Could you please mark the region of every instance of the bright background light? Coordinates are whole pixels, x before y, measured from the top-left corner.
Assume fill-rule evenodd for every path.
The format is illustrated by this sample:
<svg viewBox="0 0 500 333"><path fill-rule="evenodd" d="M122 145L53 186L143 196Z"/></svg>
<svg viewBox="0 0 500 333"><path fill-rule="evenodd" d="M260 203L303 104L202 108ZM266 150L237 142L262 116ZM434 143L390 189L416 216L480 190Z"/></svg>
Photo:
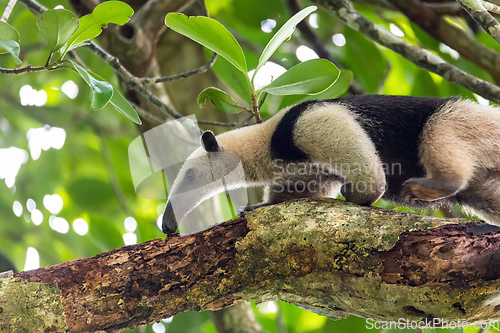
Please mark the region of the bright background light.
<svg viewBox="0 0 500 333"><path fill-rule="evenodd" d="M31 212L31 221L36 225L40 225L43 221L43 213L39 210L35 208Z"/></svg>
<svg viewBox="0 0 500 333"><path fill-rule="evenodd" d="M72 80L67 80L61 87L61 91L71 99L72 99L76 98L79 92L79 88L78 87Z"/></svg>
<svg viewBox="0 0 500 333"><path fill-rule="evenodd" d="M19 93L21 101L21 105L26 106L36 106L40 107L44 105L47 101L48 97L46 91L42 89L42 90L38 91L30 86L31 85L25 85L20 88L20 89Z"/></svg>
<svg viewBox="0 0 500 333"><path fill-rule="evenodd" d="M389 27L391 33L398 37L404 37L405 35L403 31L396 25L392 23L391 23Z"/></svg>
<svg viewBox="0 0 500 333"><path fill-rule="evenodd" d="M24 269L24 271L36 269L40 268L40 260L38 251L33 247L28 247Z"/></svg>
<svg viewBox="0 0 500 333"><path fill-rule="evenodd" d="M261 68L260 68L255 77L254 82L257 90L261 89L269 84L278 77L284 73L287 70L282 66L270 61L269 61ZM250 78L254 75L255 70L251 70L248 74Z"/></svg>
<svg viewBox="0 0 500 333"><path fill-rule="evenodd" d="M316 13L312 13L309 17L308 21L310 26L315 29L319 28L318 21L317 23L318 14Z"/></svg>
<svg viewBox="0 0 500 333"><path fill-rule="evenodd" d="M261 30L267 33L271 33L272 31L276 26L276 21L272 19L268 19L261 22Z"/></svg>
<svg viewBox="0 0 500 333"><path fill-rule="evenodd" d="M318 59L319 57L314 50L304 45L302 45L297 48L296 53L297 58L302 62L314 59Z"/></svg>
<svg viewBox="0 0 500 333"><path fill-rule="evenodd" d="M8 188L11 188L15 183L15 179L20 169L21 165L26 163L28 160L28 154L25 150L14 147L0 149L0 179L5 179L5 183Z"/></svg>
<svg viewBox="0 0 500 333"><path fill-rule="evenodd" d="M38 128L33 128L29 129L27 133L28 145L33 160L37 160L40 156L42 150L46 151L51 148L57 149L61 149L65 142L66 137L66 133L64 129L45 125L44 127Z"/></svg>
<svg viewBox="0 0 500 333"><path fill-rule="evenodd" d="M62 210L63 206L63 199L58 194L54 194L52 195L45 195L43 199L43 204L46 209L52 214L56 215Z"/></svg>
<svg viewBox="0 0 500 333"><path fill-rule="evenodd" d="M344 46L346 44L346 40L344 35L340 33L332 35L332 39L333 43L337 46L340 47Z"/></svg>
<svg viewBox="0 0 500 333"><path fill-rule="evenodd" d="M155 333L165 333L166 331L165 326L162 324L160 323L156 323L152 325L152 328Z"/></svg>
<svg viewBox="0 0 500 333"><path fill-rule="evenodd" d="M66 219L52 215L49 218L49 224L50 228L57 232L64 234L68 233L68 232L70 228L69 224Z"/></svg>
<svg viewBox="0 0 500 333"><path fill-rule="evenodd" d="M123 234L123 240L125 245L132 245L137 244L137 235L134 233L127 233Z"/></svg>
<svg viewBox="0 0 500 333"><path fill-rule="evenodd" d="M19 217L21 216L23 211L23 207L21 203L18 201L14 201L13 206L13 211L16 216Z"/></svg>
<svg viewBox="0 0 500 333"><path fill-rule="evenodd" d="M135 232L136 228L137 228L137 224L136 220L132 217L126 217L124 221L124 226L126 231L131 233Z"/></svg>
<svg viewBox="0 0 500 333"><path fill-rule="evenodd" d="M36 203L33 199L29 198L27 201L26 205L27 209L30 213L36 208Z"/></svg>
<svg viewBox="0 0 500 333"><path fill-rule="evenodd" d="M82 218L78 218L74 220L72 225L73 227L73 229L78 235L83 236L87 234L89 230L89 227L87 221L86 221Z"/></svg>

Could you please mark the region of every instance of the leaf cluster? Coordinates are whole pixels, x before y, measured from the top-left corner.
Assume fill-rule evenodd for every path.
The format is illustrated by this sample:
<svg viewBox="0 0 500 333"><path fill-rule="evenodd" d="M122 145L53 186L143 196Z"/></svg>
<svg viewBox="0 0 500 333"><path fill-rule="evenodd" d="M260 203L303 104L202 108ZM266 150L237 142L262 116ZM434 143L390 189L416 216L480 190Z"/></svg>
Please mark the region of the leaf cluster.
<svg viewBox="0 0 500 333"><path fill-rule="evenodd" d="M90 104L92 109L100 110L109 103L126 117L137 124L141 123L139 117L134 109L117 89L94 73L89 71L73 60L64 58L68 52L85 45L87 41L98 36L107 25L111 23L122 25L128 22L134 11L128 4L120 1L107 1L96 6L93 12L78 19L72 12L61 8L46 10L37 17L37 26L47 42L50 50L48 58L43 68L48 70L64 67L70 68L80 75L90 88ZM0 21L0 53L9 53L17 65L23 62L19 59L20 49L20 41L19 34L15 28L7 23Z"/></svg>
<svg viewBox="0 0 500 333"><path fill-rule="evenodd" d="M238 113L244 110L250 112L260 121L258 101L262 99L262 94L283 95L316 95L328 89L336 82L340 75L339 69L327 59L314 59L295 65L269 84L258 90L255 85L255 78L257 74L281 45L290 38L297 25L318 7L309 6L291 17L274 35L267 44L260 56L258 63L250 79L248 72L248 65L242 48L232 34L219 22L208 17L190 17L177 13L168 13L165 19L165 24L175 31L197 42L223 57L239 73L235 76L240 80L240 84L243 88L245 105L240 105L237 101L222 90L214 87L208 87L198 95L198 103L201 108L207 100L214 104L220 110L231 113Z"/></svg>

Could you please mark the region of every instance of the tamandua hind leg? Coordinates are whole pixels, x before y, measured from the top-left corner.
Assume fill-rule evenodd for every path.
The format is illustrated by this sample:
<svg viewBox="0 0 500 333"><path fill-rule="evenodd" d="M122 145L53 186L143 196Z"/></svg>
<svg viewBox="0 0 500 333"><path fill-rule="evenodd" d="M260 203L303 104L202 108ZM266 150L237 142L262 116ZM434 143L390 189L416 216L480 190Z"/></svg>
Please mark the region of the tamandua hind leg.
<svg viewBox="0 0 500 333"><path fill-rule="evenodd" d="M457 195L458 202L463 206L465 210L492 224L500 226L500 171L489 171L477 176L464 191Z"/></svg>
<svg viewBox="0 0 500 333"><path fill-rule="evenodd" d="M454 196L458 193L466 188L474 173L474 164L471 157L461 147L461 143L459 139L453 136L439 133L439 127L435 126L432 131L428 131L424 136L421 145L420 155L421 161L427 173L427 177L421 178L412 178L406 181L403 185L401 196L406 202L413 203L418 200L423 201L434 201Z"/></svg>
<svg viewBox="0 0 500 333"><path fill-rule="evenodd" d="M434 201L454 196L463 188L464 182L465 181L459 180L433 177L435 178L412 178L406 181L403 185L401 195L406 202L410 203L414 203L417 201Z"/></svg>

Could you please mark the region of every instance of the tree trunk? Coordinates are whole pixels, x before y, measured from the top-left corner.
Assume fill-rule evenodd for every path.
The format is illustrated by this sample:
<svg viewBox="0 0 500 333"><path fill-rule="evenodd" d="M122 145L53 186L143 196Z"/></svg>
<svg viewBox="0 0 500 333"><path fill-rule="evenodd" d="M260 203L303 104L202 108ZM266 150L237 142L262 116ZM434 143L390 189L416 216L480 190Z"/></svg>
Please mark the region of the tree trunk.
<svg viewBox="0 0 500 333"><path fill-rule="evenodd" d="M340 318L351 314L375 320L421 319L460 320L468 321L499 320L500 302L497 291L500 286L500 233L496 227L463 219L442 219L358 205L333 199L303 199L257 209L240 218L220 224L202 232L184 236L176 235L114 250L88 259L79 259L45 268L19 273L12 278L0 280L0 330L34 332L33 327L43 327L46 332L78 332L104 330L110 332L154 322L184 311L218 310L245 300L260 302L280 299L332 318Z"/></svg>

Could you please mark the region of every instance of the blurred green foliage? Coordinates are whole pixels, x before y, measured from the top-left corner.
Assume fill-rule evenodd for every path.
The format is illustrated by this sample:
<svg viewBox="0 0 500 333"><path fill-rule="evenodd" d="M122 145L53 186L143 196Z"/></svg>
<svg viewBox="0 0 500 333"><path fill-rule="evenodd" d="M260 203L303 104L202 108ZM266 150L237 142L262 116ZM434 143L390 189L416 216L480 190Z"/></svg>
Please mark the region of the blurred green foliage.
<svg viewBox="0 0 500 333"><path fill-rule="evenodd" d="M108 106L99 111L91 111L88 101L89 88L76 73L67 68L57 71L11 75L0 75L0 148L17 147L30 153L27 137L28 130L46 125L63 128L67 134L62 149L52 148L42 152L38 159L29 158L20 168L13 187L9 188L0 179L0 251L12 261L18 270L23 270L28 247L37 248L42 267L81 257L89 257L123 245L124 221L127 216L133 216L139 224L135 232L138 243L163 236L156 222L164 201L140 198L135 194L128 165L128 144L140 134L134 124ZM474 99L472 93L433 74L423 71L408 61L390 51L373 44L369 39L345 26L335 17L320 9L315 14L318 28L313 29L342 71L343 80L355 79L366 93L409 94L416 96L444 96L459 95ZM270 19L275 20L278 29L292 14L283 0L206 0L211 15L229 29L242 45L249 69L255 68L260 54L272 35L261 30L261 22ZM284 302L276 302L274 311L266 304L253 308L259 322L267 332L373 332L377 330L368 330L364 319L353 317L335 321L321 317ZM488 73L461 58L455 60L447 53L441 51L437 42L399 13L380 9L366 5L356 7L363 15L388 30L394 25L404 32L404 39L411 44L427 48L450 62L474 75L492 81ZM43 65L48 55L46 42L36 26L36 19L25 7L17 4L8 22L19 30L22 64ZM72 229L63 235L49 227L50 212L43 205L44 195L57 194L63 199L63 208L57 215L71 223L80 217L88 222L89 232L81 237ZM164 323L167 332L216 332L208 312L177 314L170 323ZM299 63L294 51L298 46L308 42L297 31L290 41L281 46L271 60L289 69ZM88 50L79 50L78 54L91 70L116 86L118 82L112 70ZM25 84L47 93L47 102L43 107L21 106L19 91ZM262 110L263 119L268 117L284 106L297 101L295 97L269 96ZM35 226L27 209L27 201L32 198L43 215L42 223ZM59 89L70 79L79 86L79 95L74 99L69 98ZM232 73L220 58L215 69L230 87ZM9 54L0 55L0 67L14 68L15 64ZM70 5L62 0L45 0L44 5L50 8L60 5L71 10ZM331 41L334 34L343 34L347 43L343 46L337 46ZM19 218L13 212L14 201L19 201L24 209ZM476 39L487 44L491 39L480 31ZM332 91L330 96L322 94L321 98L336 97L346 91ZM133 331L154 332L151 325ZM234 86L233 96L241 95L241 88ZM422 330L426 332L452 332L452 330ZM5 7L8 1L0 0L0 10ZM470 328L463 332L474 333L480 330ZM10 161L0 160L0 169ZM193 91L194 100L200 91Z"/></svg>

